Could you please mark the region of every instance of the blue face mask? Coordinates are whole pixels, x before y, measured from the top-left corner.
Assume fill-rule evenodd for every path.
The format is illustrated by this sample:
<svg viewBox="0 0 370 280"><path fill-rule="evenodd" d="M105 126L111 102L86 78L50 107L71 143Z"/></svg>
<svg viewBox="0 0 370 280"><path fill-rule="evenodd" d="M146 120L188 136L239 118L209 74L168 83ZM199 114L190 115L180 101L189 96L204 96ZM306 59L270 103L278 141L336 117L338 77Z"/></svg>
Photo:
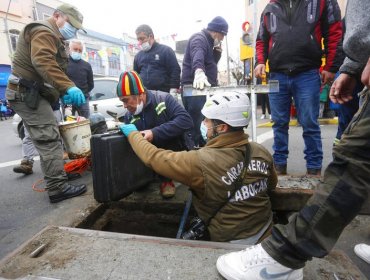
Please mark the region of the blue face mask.
<svg viewBox="0 0 370 280"><path fill-rule="evenodd" d="M60 33L62 34L63 38L67 40L72 38L76 36L77 30L77 29L67 22L65 22L64 26L61 28L59 28Z"/></svg>
<svg viewBox="0 0 370 280"><path fill-rule="evenodd" d="M204 123L203 121L200 126L200 129L201 135L205 142L206 140L207 142L208 138L207 133L209 129L213 129L219 126L220 125L213 126L209 128L207 128L207 127ZM219 133L215 131L214 131L212 136L209 138L212 139L219 135Z"/></svg>
<svg viewBox="0 0 370 280"><path fill-rule="evenodd" d="M73 60L77 61L81 59L82 54L78 52L71 52L71 54L70 55Z"/></svg>
<svg viewBox="0 0 370 280"><path fill-rule="evenodd" d="M204 123L205 122L201 122L200 129L201 135L205 142L206 140L207 142L208 137L207 136L208 129Z"/></svg>

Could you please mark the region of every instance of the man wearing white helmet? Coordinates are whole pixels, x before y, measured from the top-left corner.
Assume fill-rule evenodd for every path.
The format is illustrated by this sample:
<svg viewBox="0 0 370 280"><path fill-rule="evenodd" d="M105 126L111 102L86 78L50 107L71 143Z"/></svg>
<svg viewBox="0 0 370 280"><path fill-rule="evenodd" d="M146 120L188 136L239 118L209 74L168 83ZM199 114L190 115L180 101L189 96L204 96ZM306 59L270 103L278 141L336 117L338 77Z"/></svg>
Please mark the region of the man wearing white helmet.
<svg viewBox="0 0 370 280"><path fill-rule="evenodd" d="M120 129L127 137L133 149L141 160L159 174L173 179L189 187L193 194L193 204L202 223L207 226L211 241L243 243L248 244L256 244L269 235L272 223L271 203L268 193L276 186L277 178L271 155L264 147L256 143L249 143L248 136L243 130L249 123L251 115L251 107L247 95L232 92L212 96L205 104L201 112L205 117L202 126L202 134L207 140L206 146L198 150L175 152L168 150L159 149L144 139L133 124L121 125ZM248 169L244 170L245 165Z"/></svg>

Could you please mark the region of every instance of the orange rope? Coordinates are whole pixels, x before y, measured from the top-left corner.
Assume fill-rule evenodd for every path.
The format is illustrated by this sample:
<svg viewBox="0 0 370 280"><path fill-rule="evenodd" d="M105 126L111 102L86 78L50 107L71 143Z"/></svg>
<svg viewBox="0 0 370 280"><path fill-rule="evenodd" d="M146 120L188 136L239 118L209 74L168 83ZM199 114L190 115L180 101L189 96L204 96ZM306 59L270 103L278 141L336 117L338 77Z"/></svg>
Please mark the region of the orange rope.
<svg viewBox="0 0 370 280"><path fill-rule="evenodd" d="M91 161L89 157L85 157L79 159L73 160L69 162L64 165L64 168L66 172L72 174L77 173L81 174L82 173L91 165ZM37 188L37 186L44 182L44 179L39 179L32 185L32 189L37 192L44 192L46 191L45 188Z"/></svg>
<svg viewBox="0 0 370 280"><path fill-rule="evenodd" d="M64 165L64 168L66 172L71 174L78 173L80 174L84 172L91 164L90 158L89 157L85 157L79 159L73 160L69 162Z"/></svg>
<svg viewBox="0 0 370 280"><path fill-rule="evenodd" d="M36 186L40 185L43 181L44 183L44 179L39 179L39 180L35 182L32 186L32 189L37 192L45 192L45 188L37 188Z"/></svg>

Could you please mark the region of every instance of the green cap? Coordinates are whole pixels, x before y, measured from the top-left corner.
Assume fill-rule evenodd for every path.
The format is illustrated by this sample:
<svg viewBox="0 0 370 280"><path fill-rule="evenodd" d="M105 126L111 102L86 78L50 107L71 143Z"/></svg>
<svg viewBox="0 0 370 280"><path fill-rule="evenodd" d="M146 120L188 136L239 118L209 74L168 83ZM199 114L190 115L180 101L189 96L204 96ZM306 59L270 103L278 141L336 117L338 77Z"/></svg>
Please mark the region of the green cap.
<svg viewBox="0 0 370 280"><path fill-rule="evenodd" d="M83 31L86 33L82 25L83 19L83 15L79 12L77 8L69 4L63 4L58 7L55 9L62 12L67 15L68 15L69 21L71 24L73 26L78 29L84 30Z"/></svg>

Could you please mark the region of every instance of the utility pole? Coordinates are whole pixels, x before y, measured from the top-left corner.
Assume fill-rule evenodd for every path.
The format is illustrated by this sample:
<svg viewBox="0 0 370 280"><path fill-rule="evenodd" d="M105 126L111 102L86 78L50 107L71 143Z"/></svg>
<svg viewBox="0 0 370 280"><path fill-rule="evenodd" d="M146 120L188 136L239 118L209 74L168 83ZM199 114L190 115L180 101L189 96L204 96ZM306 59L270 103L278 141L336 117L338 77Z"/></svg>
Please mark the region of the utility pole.
<svg viewBox="0 0 370 280"><path fill-rule="evenodd" d="M225 36L226 49L227 65L227 85L230 85L231 84L230 77L230 72L229 57L228 43L227 36Z"/></svg>
<svg viewBox="0 0 370 280"><path fill-rule="evenodd" d="M39 18L37 10L37 5L36 0L33 0L34 10L33 9L34 13L34 20L39 20Z"/></svg>
<svg viewBox="0 0 370 280"><path fill-rule="evenodd" d="M251 117L252 123L252 141L256 142L257 140L256 122L257 116L256 108L257 106L257 100L255 90L256 82L256 78L254 74L254 58L252 58L251 68L252 80L251 100L252 110L252 119ZM253 30L253 35L254 55L256 52L256 47L257 27L257 1L259 0L253 0L253 26L252 24Z"/></svg>
<svg viewBox="0 0 370 280"><path fill-rule="evenodd" d="M8 17L11 1L12 0L9 0L7 11L4 19L5 35L6 33L8 45L10 56L12 56L12 52L13 53L10 41L9 33L8 22Z"/></svg>

